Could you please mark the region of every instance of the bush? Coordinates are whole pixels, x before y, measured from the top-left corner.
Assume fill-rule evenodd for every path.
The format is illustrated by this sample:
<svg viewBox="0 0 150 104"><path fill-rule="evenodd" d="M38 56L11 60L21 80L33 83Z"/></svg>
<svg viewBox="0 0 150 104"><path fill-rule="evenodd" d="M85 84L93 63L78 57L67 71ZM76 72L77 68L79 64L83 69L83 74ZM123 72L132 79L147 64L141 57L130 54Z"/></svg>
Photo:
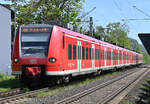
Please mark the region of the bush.
<svg viewBox="0 0 150 104"><path fill-rule="evenodd" d="M0 73L0 91L5 91L15 88L19 88L20 86L20 81L19 80L14 77L16 76L10 76L12 75L8 76L4 75L5 74Z"/></svg>
<svg viewBox="0 0 150 104"><path fill-rule="evenodd" d="M139 101L138 99L137 104L150 104L150 78L148 78L144 84L143 84L141 88L140 88L142 92L141 92L139 96Z"/></svg>

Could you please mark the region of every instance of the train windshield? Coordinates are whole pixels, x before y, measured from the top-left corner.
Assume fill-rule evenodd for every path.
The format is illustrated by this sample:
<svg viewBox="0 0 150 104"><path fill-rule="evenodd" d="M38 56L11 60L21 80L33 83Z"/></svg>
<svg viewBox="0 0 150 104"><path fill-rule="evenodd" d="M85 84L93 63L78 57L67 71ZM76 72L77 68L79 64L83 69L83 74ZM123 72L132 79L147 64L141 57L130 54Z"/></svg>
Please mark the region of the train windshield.
<svg viewBox="0 0 150 104"><path fill-rule="evenodd" d="M52 30L52 27L40 28L42 27L38 28L40 27L37 28L33 27L35 28L31 27L33 28L22 28L21 43L21 56L24 58L44 58L48 56L48 50L49 42Z"/></svg>

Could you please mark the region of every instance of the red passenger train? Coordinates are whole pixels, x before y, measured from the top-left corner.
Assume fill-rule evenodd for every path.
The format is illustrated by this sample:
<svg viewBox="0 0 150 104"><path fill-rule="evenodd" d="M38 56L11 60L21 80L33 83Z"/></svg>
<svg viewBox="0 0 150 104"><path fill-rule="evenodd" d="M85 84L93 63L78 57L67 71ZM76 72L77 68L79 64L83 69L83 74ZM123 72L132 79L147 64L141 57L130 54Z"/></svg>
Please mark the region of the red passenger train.
<svg viewBox="0 0 150 104"><path fill-rule="evenodd" d="M55 25L54 26L50 25L42 24L34 24L30 25L23 25L19 27L15 40L14 44L12 62L12 74L20 77L22 81L28 85L30 85L33 81L37 81L41 83L45 82L48 83L55 82L60 83L61 81L68 82L70 77L87 74L90 73L94 73L99 74L103 70L110 70L123 67L134 65L142 64L143 60L143 55L138 53L118 46L102 41L96 39L76 32L71 31Z"/></svg>

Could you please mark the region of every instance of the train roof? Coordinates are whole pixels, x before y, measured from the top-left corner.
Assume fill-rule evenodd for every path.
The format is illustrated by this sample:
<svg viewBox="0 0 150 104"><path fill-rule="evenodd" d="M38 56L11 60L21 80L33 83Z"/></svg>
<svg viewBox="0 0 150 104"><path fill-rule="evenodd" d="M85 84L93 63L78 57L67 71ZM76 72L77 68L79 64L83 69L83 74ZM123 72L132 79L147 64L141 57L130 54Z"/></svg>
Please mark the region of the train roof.
<svg viewBox="0 0 150 104"><path fill-rule="evenodd" d="M89 41L95 42L100 44L104 44L103 45L108 47L115 48L123 50L137 54L141 54L140 53L127 49L113 44L100 40L94 38L83 34L72 31L61 27L55 25L55 27L59 27L58 28L62 30L60 31L66 32L66 33L71 35L77 37L85 39Z"/></svg>
<svg viewBox="0 0 150 104"><path fill-rule="evenodd" d="M44 27L42 26L47 27L54 27L55 29L55 27L59 29L63 32L76 37L85 39L85 40L100 44L104 45L105 46L117 49L126 50L124 51L132 52L138 54L140 54L136 52L128 49L124 48L121 47L107 42L100 40L97 39L83 34L72 31L62 27L56 25L42 24L30 24L28 25L21 25L21 27Z"/></svg>
<svg viewBox="0 0 150 104"><path fill-rule="evenodd" d="M60 31L62 31L73 36L85 39L89 41L95 42L100 44L104 44L103 45L108 47L115 48L123 50L130 52L132 52L136 54L140 54L136 52L128 49L124 48L121 47L107 42L99 40L89 36L75 32L61 27L54 25L60 29L62 30Z"/></svg>

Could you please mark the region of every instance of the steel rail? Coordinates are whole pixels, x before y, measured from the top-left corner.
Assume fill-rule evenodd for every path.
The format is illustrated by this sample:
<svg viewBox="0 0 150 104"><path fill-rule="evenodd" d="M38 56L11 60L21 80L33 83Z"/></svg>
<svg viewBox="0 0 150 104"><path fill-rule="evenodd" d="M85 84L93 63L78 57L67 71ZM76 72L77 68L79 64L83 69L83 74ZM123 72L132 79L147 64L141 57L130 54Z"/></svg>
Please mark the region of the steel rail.
<svg viewBox="0 0 150 104"><path fill-rule="evenodd" d="M113 83L126 77L133 74L134 73L136 72L134 71L130 72L128 72L128 73L113 79L103 83L91 88L76 94L70 97L64 99L55 103L56 104L68 104L77 100L87 95L89 95L89 94L94 92L109 85Z"/></svg>
<svg viewBox="0 0 150 104"><path fill-rule="evenodd" d="M17 89L13 89L8 91L4 91L0 92L0 98L7 97L5 96L10 96L14 94L23 92L24 91L19 88L15 88Z"/></svg>
<svg viewBox="0 0 150 104"><path fill-rule="evenodd" d="M132 80L127 84L122 86L118 89L112 92L110 95L106 96L103 100L98 102L97 104L105 104L112 100L114 98L120 93L126 89L127 88L133 83L137 80L145 76L145 74L149 72L149 70L147 70L147 71L142 74L141 74L134 78L134 80Z"/></svg>
<svg viewBox="0 0 150 104"><path fill-rule="evenodd" d="M3 103L4 103L16 100L21 99L28 96L32 96L42 91L48 91L48 88L44 88L42 89L36 90L24 93L18 94L16 95L3 98L0 98L0 104Z"/></svg>

